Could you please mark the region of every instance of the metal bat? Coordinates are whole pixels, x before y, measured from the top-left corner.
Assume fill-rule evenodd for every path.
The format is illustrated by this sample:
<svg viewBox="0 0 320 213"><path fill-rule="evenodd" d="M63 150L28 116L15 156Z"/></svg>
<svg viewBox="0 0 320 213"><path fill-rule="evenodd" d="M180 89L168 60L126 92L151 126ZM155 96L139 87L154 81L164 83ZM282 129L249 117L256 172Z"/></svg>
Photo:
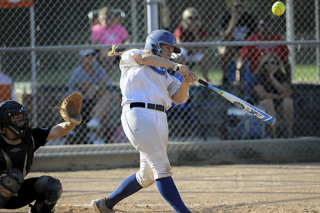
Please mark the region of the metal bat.
<svg viewBox="0 0 320 213"><path fill-rule="evenodd" d="M196 77L196 80L201 84L208 87L222 96L235 105L241 108L250 113L256 117L262 120L271 125L272 125L275 123L276 119L273 117L264 112L248 103L245 101L229 93L219 89Z"/></svg>

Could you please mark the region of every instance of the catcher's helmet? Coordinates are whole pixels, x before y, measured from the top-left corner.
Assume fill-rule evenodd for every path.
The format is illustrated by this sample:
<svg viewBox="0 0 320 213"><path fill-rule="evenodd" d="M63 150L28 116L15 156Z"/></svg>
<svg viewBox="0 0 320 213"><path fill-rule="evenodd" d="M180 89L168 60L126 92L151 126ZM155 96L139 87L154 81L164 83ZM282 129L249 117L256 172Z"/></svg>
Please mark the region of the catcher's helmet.
<svg viewBox="0 0 320 213"><path fill-rule="evenodd" d="M20 137L24 137L26 134L27 129L29 124L29 121L27 112L23 106L19 103L15 101L6 101L1 103L0 106L0 126L1 128L5 127L12 131L16 136ZM23 126L18 126L17 123L22 121L15 121L13 117L20 114L24 115L23 116Z"/></svg>
<svg viewBox="0 0 320 213"><path fill-rule="evenodd" d="M181 49L175 45L177 44L175 36L170 32L165 30L155 30L150 33L146 39L145 45L145 49L150 50L154 55L158 55L161 56L161 50L162 52L161 45L161 44L165 44L174 47L174 53L180 53L181 51Z"/></svg>

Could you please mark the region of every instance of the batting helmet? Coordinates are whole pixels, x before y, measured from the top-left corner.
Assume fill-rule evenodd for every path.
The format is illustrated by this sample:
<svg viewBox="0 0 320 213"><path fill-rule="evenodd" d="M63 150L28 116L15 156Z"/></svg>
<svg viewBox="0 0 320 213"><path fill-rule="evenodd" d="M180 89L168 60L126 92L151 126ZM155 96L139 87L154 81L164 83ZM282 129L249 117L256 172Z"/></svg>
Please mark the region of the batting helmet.
<svg viewBox="0 0 320 213"><path fill-rule="evenodd" d="M165 30L155 30L150 33L146 39L145 45L145 49L150 50L153 54L161 56L161 50L162 52L161 45L161 44L165 44L174 47L174 53L180 53L181 51L181 49L175 45L177 44L175 36L170 32Z"/></svg>
<svg viewBox="0 0 320 213"><path fill-rule="evenodd" d="M0 126L1 128L5 127L12 131L13 133L19 137L23 137L27 134L26 133L29 123L29 121L27 112L23 106L19 103L15 101L6 101L1 103L0 106ZM15 121L12 117L22 114L23 116L23 126L18 126L17 124L22 121L21 120Z"/></svg>

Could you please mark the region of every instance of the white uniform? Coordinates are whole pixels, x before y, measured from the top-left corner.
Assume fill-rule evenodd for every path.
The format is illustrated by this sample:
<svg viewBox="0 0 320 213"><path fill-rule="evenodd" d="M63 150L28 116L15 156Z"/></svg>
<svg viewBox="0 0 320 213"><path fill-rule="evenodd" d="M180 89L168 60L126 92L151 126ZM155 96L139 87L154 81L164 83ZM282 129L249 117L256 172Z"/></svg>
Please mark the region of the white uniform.
<svg viewBox="0 0 320 213"><path fill-rule="evenodd" d="M159 67L153 67L146 65L138 65L135 61L132 56L136 54L145 54L142 50L134 49L125 52L122 56L120 63L121 74L120 85L123 99L122 104L123 108L121 120L124 131L132 144L140 153L140 169L137 173L136 177L139 184L145 188L153 184L156 179L171 176L171 168L166 151L168 143L168 131L167 116L165 112L158 111L146 108L130 108L130 103L139 102L158 104L163 105L167 111L172 105L172 101L171 97L179 88L181 83L178 79L168 74L165 68ZM183 102L186 102L189 96L187 96Z"/></svg>

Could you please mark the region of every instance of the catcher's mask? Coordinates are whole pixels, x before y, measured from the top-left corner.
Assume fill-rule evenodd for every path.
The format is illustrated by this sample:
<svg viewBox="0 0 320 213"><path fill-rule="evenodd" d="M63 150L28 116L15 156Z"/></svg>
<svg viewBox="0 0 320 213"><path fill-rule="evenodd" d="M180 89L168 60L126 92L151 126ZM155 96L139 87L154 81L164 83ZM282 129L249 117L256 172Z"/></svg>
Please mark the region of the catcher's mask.
<svg viewBox="0 0 320 213"><path fill-rule="evenodd" d="M155 55L157 55L161 57L162 47L161 49L161 44L165 44L174 47L174 53L180 53L181 51L181 49L175 45L177 44L175 36L170 32L165 30L154 30L156 31L152 31L148 36L145 43L145 49L149 50Z"/></svg>
<svg viewBox="0 0 320 213"><path fill-rule="evenodd" d="M19 103L15 101L6 101L1 103L0 106L0 127L3 128L5 127L12 131L16 136L20 137L24 137L26 134L27 129L29 124L29 121L27 112L23 106ZM20 117L17 121L14 116L22 114L22 120ZM17 124L23 121L23 125L21 127Z"/></svg>

